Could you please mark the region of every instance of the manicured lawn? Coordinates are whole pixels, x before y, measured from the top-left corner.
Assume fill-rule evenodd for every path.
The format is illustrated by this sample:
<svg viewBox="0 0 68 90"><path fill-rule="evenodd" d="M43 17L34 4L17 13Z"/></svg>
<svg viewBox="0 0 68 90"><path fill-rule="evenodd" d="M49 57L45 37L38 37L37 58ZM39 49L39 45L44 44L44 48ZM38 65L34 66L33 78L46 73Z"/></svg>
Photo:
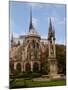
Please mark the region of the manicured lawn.
<svg viewBox="0 0 68 90"><path fill-rule="evenodd" d="M17 79L13 81L10 83L10 88L22 88L35 87L40 87L53 86L61 86L66 85L66 80L59 80L45 81L40 81L26 80L21 79Z"/></svg>

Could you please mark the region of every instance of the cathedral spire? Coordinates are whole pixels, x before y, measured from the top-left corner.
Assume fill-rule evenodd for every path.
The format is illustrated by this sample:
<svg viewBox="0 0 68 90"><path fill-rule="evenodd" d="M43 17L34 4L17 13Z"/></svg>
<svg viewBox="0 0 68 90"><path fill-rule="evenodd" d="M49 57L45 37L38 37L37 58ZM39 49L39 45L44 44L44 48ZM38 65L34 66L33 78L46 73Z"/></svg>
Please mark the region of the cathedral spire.
<svg viewBox="0 0 68 90"><path fill-rule="evenodd" d="M50 16L49 23L49 32L52 32L52 25L51 18Z"/></svg>
<svg viewBox="0 0 68 90"><path fill-rule="evenodd" d="M53 30L52 26L51 17L49 19L49 23L48 34L48 40L50 40L53 35Z"/></svg>
<svg viewBox="0 0 68 90"><path fill-rule="evenodd" d="M53 40L55 40L55 28L53 26Z"/></svg>
<svg viewBox="0 0 68 90"><path fill-rule="evenodd" d="M29 33L31 29L34 29L32 22L32 11L30 7L30 20L29 31Z"/></svg>

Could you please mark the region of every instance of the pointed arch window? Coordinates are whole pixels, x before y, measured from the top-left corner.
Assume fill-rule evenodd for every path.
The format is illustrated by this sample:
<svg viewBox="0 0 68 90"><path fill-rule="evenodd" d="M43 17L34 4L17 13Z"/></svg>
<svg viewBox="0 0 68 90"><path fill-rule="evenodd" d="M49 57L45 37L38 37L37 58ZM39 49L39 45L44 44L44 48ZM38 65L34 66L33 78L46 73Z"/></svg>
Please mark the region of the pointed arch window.
<svg viewBox="0 0 68 90"><path fill-rule="evenodd" d="M35 48L35 40L32 40L32 47Z"/></svg>
<svg viewBox="0 0 68 90"><path fill-rule="evenodd" d="M36 42L37 48L39 48L39 44L37 43Z"/></svg>

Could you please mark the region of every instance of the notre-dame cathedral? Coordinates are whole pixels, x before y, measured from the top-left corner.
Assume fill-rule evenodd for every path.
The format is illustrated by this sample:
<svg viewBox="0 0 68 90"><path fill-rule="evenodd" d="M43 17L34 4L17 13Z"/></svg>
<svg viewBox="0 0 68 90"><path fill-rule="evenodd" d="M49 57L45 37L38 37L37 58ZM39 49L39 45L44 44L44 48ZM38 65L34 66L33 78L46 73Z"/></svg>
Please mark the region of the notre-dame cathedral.
<svg viewBox="0 0 68 90"><path fill-rule="evenodd" d="M40 35L36 32L34 25L33 27L32 18L32 13L30 9L30 21L28 33L26 35L22 35L18 38L14 38L13 33L10 41L10 46L11 44L10 49L10 73L12 74L15 69L16 71L16 69L20 71L21 72L27 72L31 71L32 72L41 71L41 64L45 62L46 58L45 60L46 50L47 47L48 49L48 59L47 59L48 61L49 75L56 75L58 72L58 70L56 56L56 52L55 39L56 41L55 35L55 31L52 25L51 17L49 20L48 35L47 39L42 39Z"/></svg>

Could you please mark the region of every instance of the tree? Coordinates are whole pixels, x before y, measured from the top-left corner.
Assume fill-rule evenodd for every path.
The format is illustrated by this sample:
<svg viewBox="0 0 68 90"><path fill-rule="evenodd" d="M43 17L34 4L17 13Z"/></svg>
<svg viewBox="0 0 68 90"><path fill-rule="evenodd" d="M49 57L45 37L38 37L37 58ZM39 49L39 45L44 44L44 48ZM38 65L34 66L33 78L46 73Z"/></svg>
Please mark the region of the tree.
<svg viewBox="0 0 68 90"><path fill-rule="evenodd" d="M58 69L59 67L58 72L58 73L62 73L66 74L66 46L62 45L56 45L56 54L58 65Z"/></svg>

